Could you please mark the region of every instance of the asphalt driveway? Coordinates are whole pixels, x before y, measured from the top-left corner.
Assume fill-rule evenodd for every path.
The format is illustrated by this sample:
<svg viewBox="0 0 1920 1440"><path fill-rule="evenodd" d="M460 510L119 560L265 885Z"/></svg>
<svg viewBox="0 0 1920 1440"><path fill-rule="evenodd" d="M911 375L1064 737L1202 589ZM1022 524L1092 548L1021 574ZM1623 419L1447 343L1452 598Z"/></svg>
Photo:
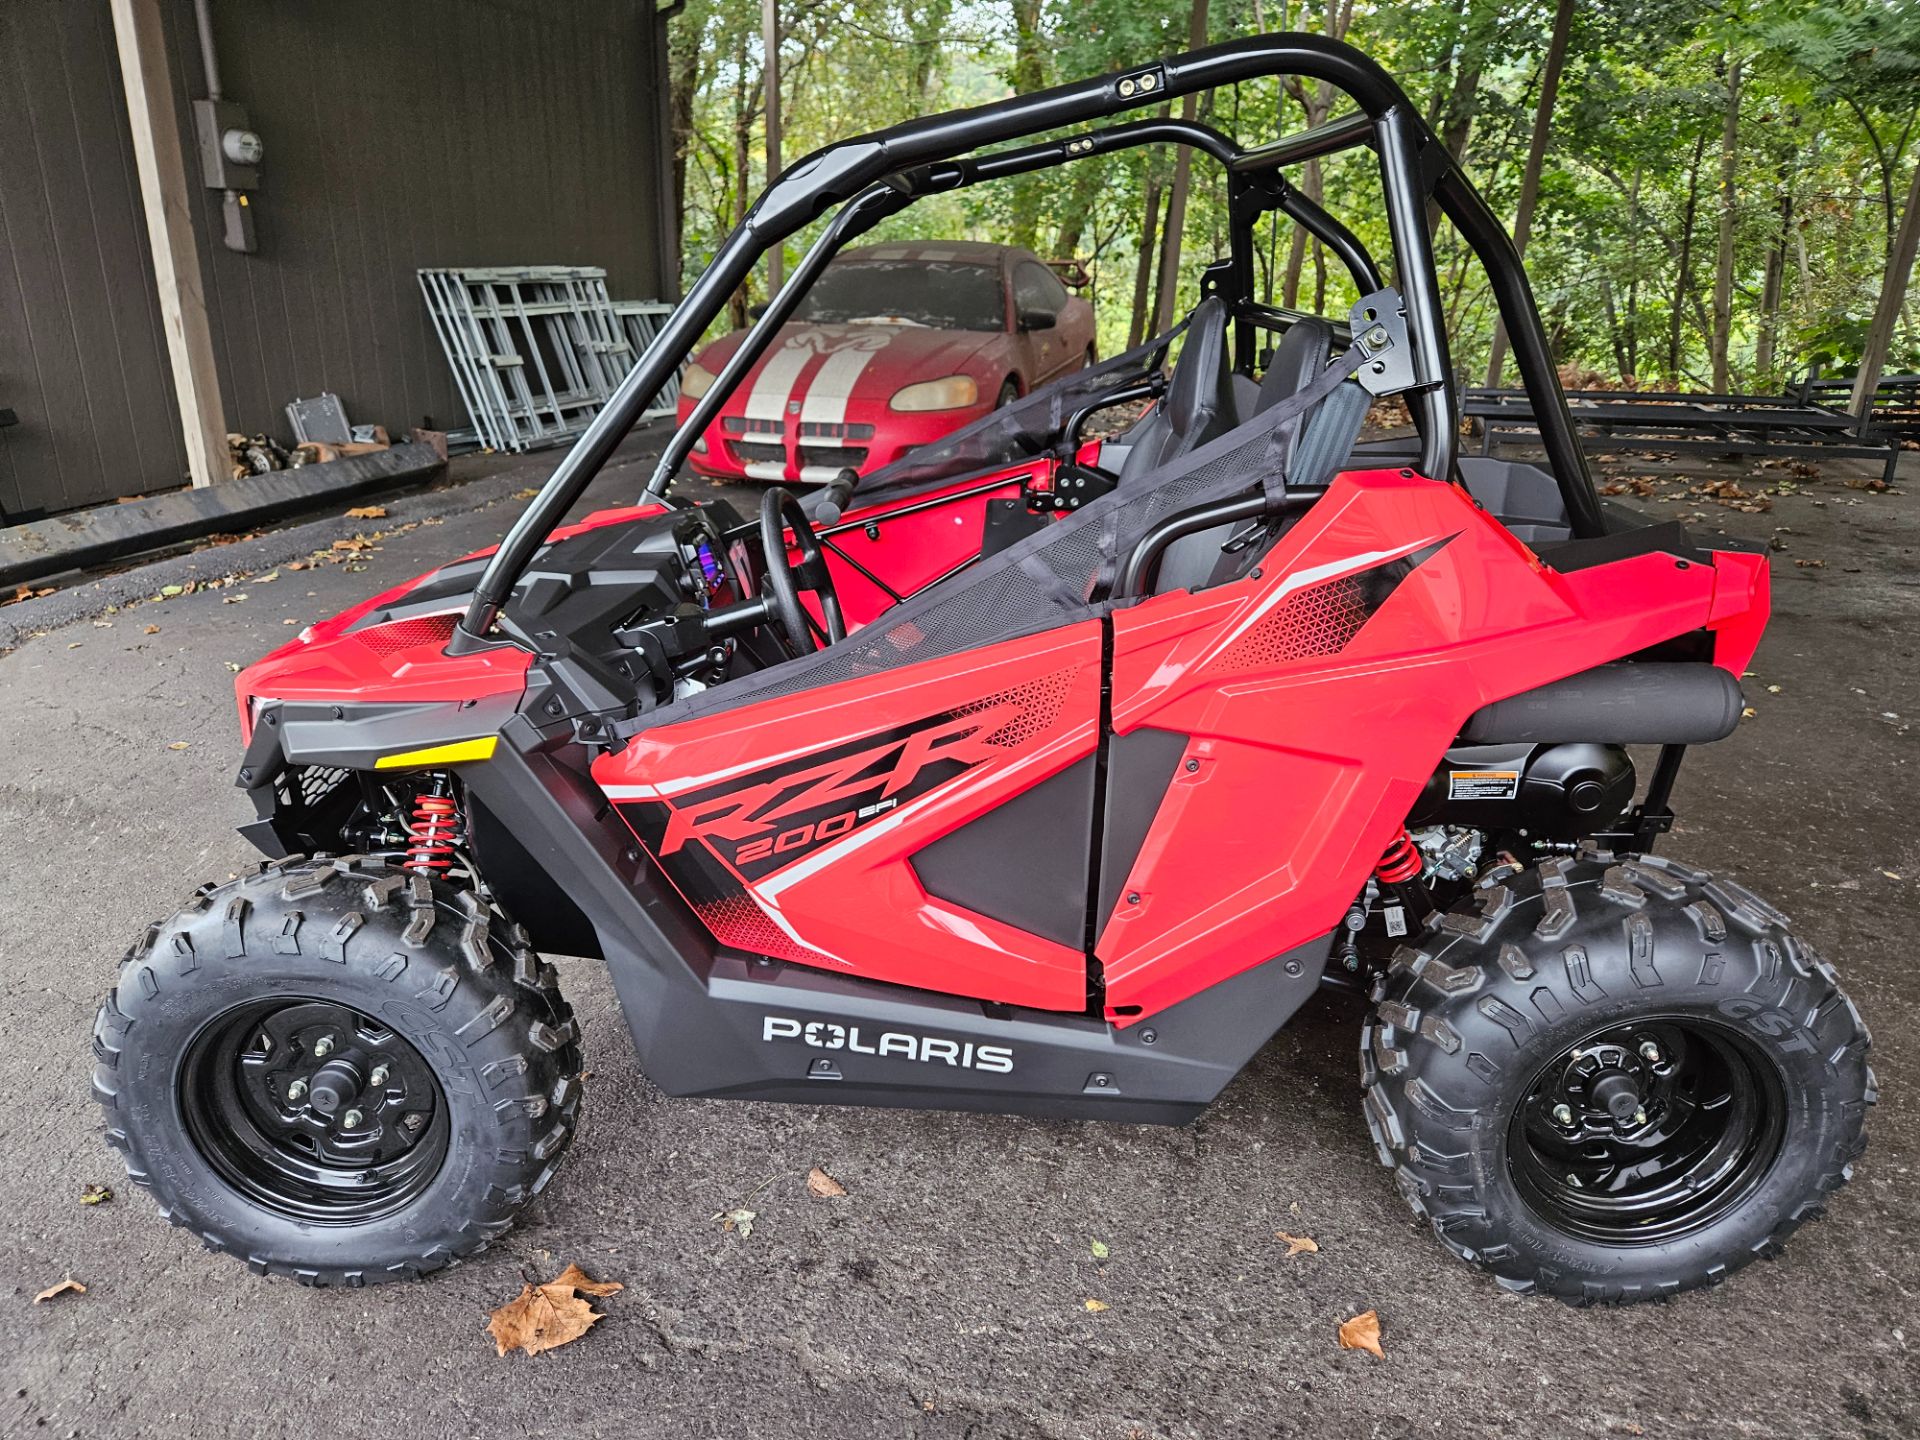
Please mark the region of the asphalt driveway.
<svg viewBox="0 0 1920 1440"><path fill-rule="evenodd" d="M160 1222L102 1142L87 1093L91 1015L121 950L200 882L246 865L231 672L316 618L500 535L525 471L389 503L386 519L333 519L185 557L1 611L0 758L0 1432L7 1435L440 1437L473 1435L846 1437L1585 1436L1909 1436L1920 1432L1920 1167L1915 724L1920 703L1920 496L1849 489L1835 466L1748 514L1658 480L1643 504L1752 537L1775 536L1776 621L1747 684L1754 713L1730 741L1697 752L1681 779L1676 857L1733 873L1784 908L1841 970L1872 1029L1882 1096L1854 1182L1776 1263L1753 1266L1721 1290L1623 1311L1580 1311L1504 1294L1417 1229L1372 1156L1356 1101L1356 1007L1327 994L1278 1037L1203 1119L1183 1130L664 1099L639 1074L601 968L562 961L591 1070L584 1129L558 1182L492 1251L422 1284L322 1293L252 1276ZM543 1357L497 1359L484 1328L490 1309L571 1262L626 1286L588 1337ZM1335 1324L1366 1307L1380 1312L1386 1360L1335 1346ZM629 498L646 474L636 445L597 493ZM818 1164L846 1185L845 1199L810 1197L804 1180ZM758 1216L749 1236L709 1218L746 1201ZM34 1293L70 1274L89 1289L35 1306ZM1286 1258L1278 1230L1314 1237L1320 1252ZM82 1188L104 1182L116 1198L83 1207Z"/></svg>

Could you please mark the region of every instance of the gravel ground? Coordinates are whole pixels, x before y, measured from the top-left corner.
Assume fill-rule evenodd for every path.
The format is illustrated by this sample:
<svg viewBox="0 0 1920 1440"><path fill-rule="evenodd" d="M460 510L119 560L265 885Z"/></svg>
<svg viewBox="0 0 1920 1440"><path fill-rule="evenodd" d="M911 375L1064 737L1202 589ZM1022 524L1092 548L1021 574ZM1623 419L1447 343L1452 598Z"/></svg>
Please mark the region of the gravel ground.
<svg viewBox="0 0 1920 1440"><path fill-rule="evenodd" d="M165 561L0 611L0 845L0 1095L0 1434L98 1436L492 1435L1065 1437L1366 1436L1909 1436L1920 1432L1916 1104L1920 1024L1911 950L1920 855L1914 836L1913 718L1920 717L1920 500L1847 488L1837 464L1820 480L1764 470L1770 511L1741 511L1640 460L1608 468L1656 514L1703 514L1701 528L1775 539L1775 621L1747 684L1754 713L1730 741L1698 752L1682 776L1673 855L1732 873L1781 905L1839 966L1874 1032L1882 1098L1853 1185L1772 1264L1753 1266L1721 1290L1623 1311L1584 1312L1504 1294L1418 1230L1372 1157L1357 1104L1355 1005L1331 993L1307 1007L1199 1122L1180 1130L665 1099L639 1073L602 969L562 961L591 1066L585 1129L557 1183L494 1250L426 1283L361 1292L317 1292L253 1276L162 1224L101 1141L87 1090L90 1018L123 947L198 883L244 866L231 673L306 623L499 535L547 457L488 468L472 483L390 501L385 520L324 520ZM626 1285L585 1340L537 1359L496 1357L483 1327L490 1309L571 1262ZM1336 1348L1336 1322L1366 1307L1380 1312L1387 1359ZM644 436L597 486L600 499L630 498L645 478ZM709 1219L752 1195L759 1220L746 1238ZM843 1200L809 1197L804 1177L817 1164L846 1184ZM34 1306L32 1294L70 1274L89 1291ZM1286 1259L1276 1230L1314 1236L1320 1253ZM115 1186L111 1204L79 1205L88 1183Z"/></svg>

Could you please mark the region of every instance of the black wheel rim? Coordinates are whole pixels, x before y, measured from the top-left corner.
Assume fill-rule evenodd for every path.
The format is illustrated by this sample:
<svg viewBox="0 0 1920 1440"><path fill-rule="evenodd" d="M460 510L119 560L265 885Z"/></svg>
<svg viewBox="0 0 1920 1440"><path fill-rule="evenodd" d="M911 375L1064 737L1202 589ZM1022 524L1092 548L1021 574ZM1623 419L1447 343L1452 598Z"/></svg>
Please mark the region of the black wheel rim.
<svg viewBox="0 0 1920 1440"><path fill-rule="evenodd" d="M1618 1245L1662 1243L1702 1230L1740 1206L1757 1188L1779 1156L1786 1123L1785 1091L1777 1071L1747 1039L1724 1025L1694 1018L1662 1017L1601 1030L1570 1047L1537 1074L1509 1125L1509 1168L1527 1206L1550 1226L1583 1239Z"/></svg>
<svg viewBox="0 0 1920 1440"><path fill-rule="evenodd" d="M446 1154L450 1127L444 1093L424 1057L396 1032L351 1007L317 1000L280 998L231 1010L204 1029L189 1050L180 1075L181 1114L196 1149L229 1185L258 1205L312 1224L361 1224L394 1213L418 1197L438 1172Z"/></svg>

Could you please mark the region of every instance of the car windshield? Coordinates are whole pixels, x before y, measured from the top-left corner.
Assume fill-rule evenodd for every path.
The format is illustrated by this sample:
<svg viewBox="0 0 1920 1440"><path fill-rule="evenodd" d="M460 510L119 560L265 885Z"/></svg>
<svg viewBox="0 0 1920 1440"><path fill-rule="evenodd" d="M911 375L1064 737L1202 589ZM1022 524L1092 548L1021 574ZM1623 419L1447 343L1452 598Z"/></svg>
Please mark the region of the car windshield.
<svg viewBox="0 0 1920 1440"><path fill-rule="evenodd" d="M988 331L1004 330L1004 306L999 268L976 264L926 260L851 259L829 265L800 304L794 319L819 323L906 323L942 329Z"/></svg>

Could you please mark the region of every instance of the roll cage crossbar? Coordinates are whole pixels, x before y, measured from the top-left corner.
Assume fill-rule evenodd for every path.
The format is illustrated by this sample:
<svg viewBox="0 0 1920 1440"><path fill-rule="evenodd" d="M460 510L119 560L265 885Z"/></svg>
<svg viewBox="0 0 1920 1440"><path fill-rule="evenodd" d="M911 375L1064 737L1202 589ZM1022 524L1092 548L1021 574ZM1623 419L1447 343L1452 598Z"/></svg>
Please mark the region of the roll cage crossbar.
<svg viewBox="0 0 1920 1440"><path fill-rule="evenodd" d="M1155 140L1189 144L1223 162L1238 191L1265 186L1263 209L1280 209L1328 244L1367 292L1378 288L1379 271L1352 233L1278 178L1278 168L1366 144L1376 152L1385 194L1396 281L1405 307L1412 373L1408 405L1421 434L1420 472L1441 480L1454 473L1457 401L1425 207L1431 197L1485 266L1575 536L1600 535L1605 525L1525 273L1505 230L1386 71L1355 48L1317 35L1284 32L1229 42L1102 77L924 118L825 147L793 165L769 185L615 392L509 531L482 574L453 646L482 642L533 556L766 252L837 206L842 207L710 390L724 398L753 362L748 341L769 341L840 244L920 196ZM983 156L971 152L1238 82L1287 75L1327 82L1357 103L1356 114L1250 150L1192 122L1155 119ZM1251 295L1252 247L1237 243L1231 261L1243 297ZM702 428L689 421L669 454ZM1234 208L1254 214L1256 201Z"/></svg>

